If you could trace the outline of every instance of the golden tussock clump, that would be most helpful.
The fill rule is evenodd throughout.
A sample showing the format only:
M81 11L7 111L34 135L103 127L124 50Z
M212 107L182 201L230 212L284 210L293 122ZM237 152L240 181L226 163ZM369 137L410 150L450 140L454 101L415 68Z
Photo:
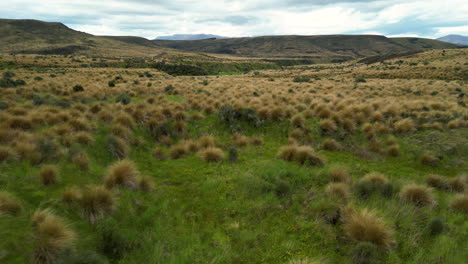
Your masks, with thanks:
M7 120L8 127L12 129L25 130L29 130L33 128L33 124L31 119L27 117L17 116L19 117L12 117Z
M135 165L132 161L128 160L122 160L116 162L110 166L107 174L104 179L105 186L110 189L116 186L120 186L129 188L134 189L137 187L137 180L139 173Z
M360 211L348 210L344 218L344 227L345 231L350 238L355 241L364 242L369 242L374 244L382 248L388 249L393 242L393 230L387 226L384 220L378 216L374 212L364 209Z
M122 139L118 137L112 136L110 136L106 138L107 149L111 154L117 158L121 159L127 157L129 151L129 147L127 143Z
M385 184L389 182L389 181L386 176L380 173L376 172L372 172L365 175L365 176L360 179L360 181L366 181L370 182L374 184Z
M351 182L351 176L348 168L340 166L335 166L330 169L329 174L330 179L334 182L338 182L347 183Z
M126 113L121 112L118 116L114 118L113 123L115 124L119 124L126 127L130 129L133 129L135 125L135 122L132 116Z
M463 192L468 189L468 180L466 176L462 175L463 176L454 177L448 180L448 184L450 188L450 190L458 192Z
M319 126L322 134L326 135L327 134L331 134L337 131L337 126L335 122L331 119L326 119L321 121L320 120Z
M280 148L279 153L278 151L277 157L286 161L293 161L297 162L302 165L320 166L319 167L324 165L326 161L323 157L315 152L311 147L307 146L286 145Z
M68 121L69 126L75 131L90 131L91 129L91 127L88 121L83 118L73 118Z
M94 138L88 133L84 131L80 131L82 132L77 132L75 135L74 133L73 140L79 144L88 145L94 142Z
M0 163L4 162L9 161L15 160L17 157L16 153L9 147L5 146L0 146Z
M389 156L396 157L400 155L400 149L399 145L395 145L397 144L393 145L392 145L388 147L386 151Z
M305 126L305 120L303 116L301 115L297 115L295 116L291 119L291 123L293 127L298 128L304 128Z
M214 138L215 137L209 136L202 136L198 141L199 148L211 148L216 147L216 142Z
M131 129L119 123L113 123L111 127L111 134L122 139L128 142L130 140L132 133Z
M43 185L47 185L56 184L58 181L58 169L54 166L45 166L47 167L43 167L40 171L38 177L40 181Z
M395 122L394 127L396 132L398 133L402 133L414 131L416 129L415 126L414 122L411 118L408 118Z
M202 113L198 112L194 113L190 115L190 120L202 120L204 117Z
M457 195L451 200L450 205L450 206L452 209L453 210L467 214L468 214L468 194L464 193L466 194L461 194Z
M185 156L189 151L186 144L184 142L180 142L180 143L172 147L171 148L169 151L169 156L173 159L179 159Z
M413 203L419 206L426 206L433 205L435 202L431 189L423 185L414 184L411 184L404 186L400 192L399 196L402 201L409 202Z
M449 184L447 179L439 175L429 175L426 179L426 183L430 186L437 189L442 190L449 190L450 188Z
M220 162L224 160L225 156L224 152L219 148L213 147L209 147L203 149L198 152L198 156L203 160L207 162Z
M82 191L81 196L78 201L80 207L82 211L82 215L91 222L93 222L102 218L106 215L111 213L115 209L116 203L113 193L104 186L89 186Z
M236 134L235 134L232 139L233 139L233 144L237 147L244 147L248 145L250 140L247 136Z
M150 177L146 176L143 176L142 178L141 176L138 182L138 186L139 190L143 191L144 192L150 192L154 190L155 189L155 185L153 181Z
M341 182L334 182L336 183L331 183L327 185L326 189L326 193L329 197L334 198L340 199L346 201L351 197L351 194L350 189L348 184Z
M461 126L461 124L460 120L452 120L447 123L447 127L450 129L455 129Z
M322 148L325 150L332 151L337 151L341 150L342 147L341 146L336 140L329 138L327 140L326 138L322 144Z
M21 203L11 194L8 192L4 191L0 191L0 217L2 214L15 215L16 215L20 213L22 209Z
M66 249L72 248L73 245L76 239L75 233L63 219L48 212L44 212L41 221L36 221L34 228L34 235L35 247L33 253L33 262L38 264L47 263L53 263L64 253Z
M250 144L255 146L259 146L263 145L263 140L260 138L251 138L250 140Z
M62 193L62 201L63 201L68 204L70 204L77 203L81 198L81 194L80 190L75 187L67 187Z

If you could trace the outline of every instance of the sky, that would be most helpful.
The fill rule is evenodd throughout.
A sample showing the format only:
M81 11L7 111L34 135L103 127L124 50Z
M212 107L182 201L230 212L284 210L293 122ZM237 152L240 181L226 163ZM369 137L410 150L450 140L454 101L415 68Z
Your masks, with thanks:
M0 18L21 19L34 19L52 22L61 22L73 29L97 35L124 35L139 36L152 39L158 36L177 34L197 34L202 33L233 37L270 35L378 34L391 37L408 36L435 38L451 34L458 34L468 36L468 0L287 0L217 0L213 1L203 0L80 0L73 1L61 0L0 0Z

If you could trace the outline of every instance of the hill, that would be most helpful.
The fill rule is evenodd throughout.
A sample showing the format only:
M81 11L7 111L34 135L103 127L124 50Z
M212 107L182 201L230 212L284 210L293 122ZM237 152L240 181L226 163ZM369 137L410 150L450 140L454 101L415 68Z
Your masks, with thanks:
M173 34L175 35L165 36L159 36L155 39L158 40L196 40L211 39L215 38L216 39L224 39L228 37L223 37L223 36L208 34Z
M415 38L396 38L394 39L376 35L332 35L310 36L301 36L291 35L289 36L268 36L244 38L215 39L184 41L154 40L160 46L191 52L217 53L241 56L260 57L287 58L296 58L309 59L320 62L343 61L364 57L395 53L401 53L413 51L422 51L430 49L446 49L460 47L457 45L434 40Z
M466 45L468 45L468 38L467 36L457 35L449 35L442 37L436 39L438 40L455 44Z

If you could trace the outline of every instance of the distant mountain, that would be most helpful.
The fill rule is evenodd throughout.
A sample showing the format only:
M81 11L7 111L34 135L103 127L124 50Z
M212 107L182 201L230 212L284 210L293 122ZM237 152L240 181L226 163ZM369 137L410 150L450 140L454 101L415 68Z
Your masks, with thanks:
M175 35L165 36L160 36L155 39L158 40L194 40L213 39L213 38L220 39L224 39L228 37L218 36L219 35L206 34L173 34Z
M459 48L460 46L453 44L431 39L415 38L388 38L384 36L374 35L322 35L310 36L287 35L283 36L269 36L238 38L194 40L186 40L182 41L174 40L152 40L160 46L189 52L229 54L239 56L273 58L297 58L309 60L315 62L335 62L344 61L373 56L398 53L403 53L433 49L444 49Z
M468 38L467 36L457 35L448 35L443 37L437 38L437 40L443 41L455 44L468 45Z

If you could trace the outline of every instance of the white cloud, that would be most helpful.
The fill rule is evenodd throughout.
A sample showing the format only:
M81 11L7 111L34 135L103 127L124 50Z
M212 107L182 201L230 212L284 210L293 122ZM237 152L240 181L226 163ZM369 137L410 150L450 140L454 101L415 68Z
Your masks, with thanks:
M0 17L9 18L28 18L61 22L75 29L98 35L135 35L151 38L161 35L200 33L208 33L227 36L246 36L283 34L298 34L303 35L361 33L372 32L391 35L412 34L419 36L437 36L449 33L466 34L468 21L468 2L463 0L428 1L416 0L262 0L241 1L237 0L222 0L218 1L202 0L195 1L187 0L82 0L73 2L58 0L9 0L0 2Z

